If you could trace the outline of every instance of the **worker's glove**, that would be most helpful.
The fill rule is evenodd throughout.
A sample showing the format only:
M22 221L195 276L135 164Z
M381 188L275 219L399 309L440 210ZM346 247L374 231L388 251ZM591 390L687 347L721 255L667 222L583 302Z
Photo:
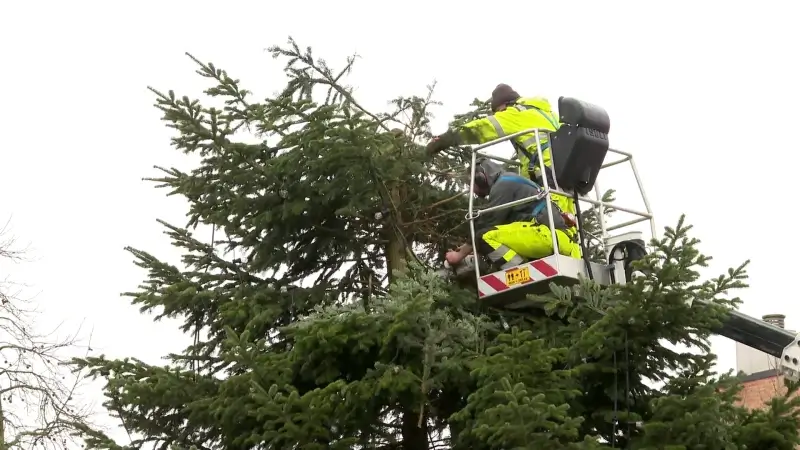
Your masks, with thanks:
M453 267L461 263L464 259L465 255L455 249L454 251L450 251L446 253L445 258L446 262L452 267Z
M562 212L561 211L561 216L564 221L567 228L572 228L577 226L577 220L576 216L570 213Z
M441 139L437 136L432 139L426 146L426 154L432 155L437 153L447 147L442 146Z
M459 145L460 141L458 134L452 130L450 130L443 134L434 138L432 141L427 144L426 148L426 152L430 155L435 154L447 148Z

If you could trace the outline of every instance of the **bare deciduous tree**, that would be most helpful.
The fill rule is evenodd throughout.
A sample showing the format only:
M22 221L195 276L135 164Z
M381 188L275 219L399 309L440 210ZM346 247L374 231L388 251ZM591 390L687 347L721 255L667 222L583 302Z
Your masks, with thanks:
M41 332L41 321L35 321L41 315L33 301L23 298L21 285L13 282L4 268L22 260L25 251L16 249L14 238L8 238L7 225L0 229L0 317L0 450L40 448L64 448L74 441L72 435L76 429L87 427L89 408L79 406L76 392L81 378L69 370L65 363L77 346L75 334L65 337L58 337L58 329L45 333Z

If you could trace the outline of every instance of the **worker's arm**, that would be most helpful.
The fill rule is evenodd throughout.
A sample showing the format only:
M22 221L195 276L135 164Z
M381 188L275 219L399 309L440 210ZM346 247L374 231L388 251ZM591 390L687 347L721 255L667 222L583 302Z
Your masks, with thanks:
M475 238L480 239L483 234L498 225L508 223L508 219L511 213L511 207L504 209L498 209L485 213L481 213L475 221ZM497 180L489 193L489 204L483 207L487 208L502 205L515 200L516 194L518 187L506 181ZM472 245L465 244L454 251L459 255L450 263L457 263L464 259L464 257L472 253Z
M512 209L508 208L481 213L475 220L475 225L476 239L481 239L481 235L495 226L507 223ZM488 208L504 204L515 200L515 195L518 187L509 182L497 180L490 192L489 197L489 203L483 208ZM472 253L473 249L470 243L465 243L453 252L459 255L449 262L456 264L463 260L464 257Z
M486 209L505 204L515 200L516 192L519 188L516 183L505 181L498 179L492 187L489 194L489 203L483 207ZM475 229L485 231L490 229L495 226L507 223L511 212L509 207L504 209L499 209L487 212L481 212L479 216L475 219Z
M483 118L474 120L463 125L458 130L458 134L463 143L470 144L482 144L522 130L515 125L520 121L511 119L520 113L513 107Z
M518 127L519 120L513 120L520 113L516 109L512 108L495 113L493 116L474 120L454 129L449 130L445 133L437 137L428 144L427 151L430 155L450 147L466 144L482 144L522 130Z

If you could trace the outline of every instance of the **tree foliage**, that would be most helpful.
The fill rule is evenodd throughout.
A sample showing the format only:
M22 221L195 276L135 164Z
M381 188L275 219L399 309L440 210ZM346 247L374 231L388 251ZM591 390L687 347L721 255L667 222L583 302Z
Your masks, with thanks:
M431 87L426 95L394 99L385 114L364 110L345 83L355 57L339 72L290 40L288 47L272 47L273 56L284 61L288 84L278 95L258 101L223 70L193 58L212 86L205 92L219 107L153 89L167 125L177 132L171 143L179 150L201 156L200 166L188 171L166 167L154 181L190 202L187 226L164 225L171 240L183 253L183 267L169 265L143 250L129 249L148 276L139 289L126 295L145 312L183 319L183 331L196 334L196 342L161 368L132 359L84 358L75 363L106 379L106 405L135 436L130 449L153 443L163 448L390 449L663 448L782 448L797 443L795 402L780 398L764 413L750 413L735 406L736 380L712 374L708 337L738 300L725 294L744 285L744 265L714 280L702 281L697 270L707 262L681 219L639 264L644 275L627 284L601 289L589 280L571 289L552 285L552 294L536 297L544 313L527 317L488 309L476 302L474 291L447 284L428 269L441 263L444 252L467 237L463 154L449 151L427 160L421 147L430 136ZM225 236L210 244L192 235L199 222L214 226ZM85 436L91 448L120 448L105 436L98 433ZM700 354L666 348L663 341L699 348ZM711 301L708 308L691 307L686 300ZM246 130L261 143L248 143L240 134ZM596 222L596 210L586 214Z

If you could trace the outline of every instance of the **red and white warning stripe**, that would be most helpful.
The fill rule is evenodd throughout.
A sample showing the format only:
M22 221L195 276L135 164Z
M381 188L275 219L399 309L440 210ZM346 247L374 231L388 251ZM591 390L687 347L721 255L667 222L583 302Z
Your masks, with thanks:
M500 271L481 276L477 284L479 297L490 296L500 293L509 289L514 289L532 283L548 279L558 275L558 271L555 266L557 264L556 257L549 257L529 262L508 270ZM506 273L514 270L520 267L526 267L529 269L530 279L519 284L508 286L506 279Z

